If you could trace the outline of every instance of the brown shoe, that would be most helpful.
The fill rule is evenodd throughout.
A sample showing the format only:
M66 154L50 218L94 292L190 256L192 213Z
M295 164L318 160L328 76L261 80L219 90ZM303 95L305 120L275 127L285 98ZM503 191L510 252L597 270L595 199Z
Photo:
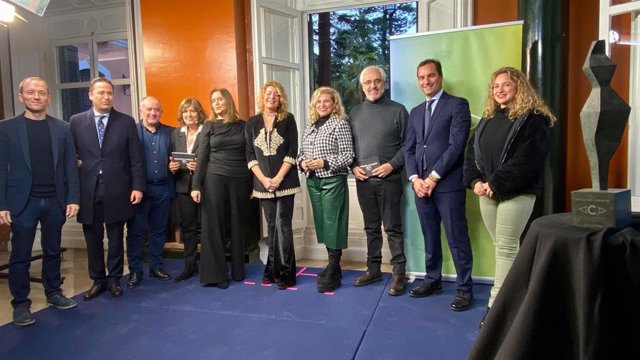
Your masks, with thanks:
M394 275L390 286L388 291L389 295L396 296L398 296L404 293L405 291L406 280L404 275Z
M361 286L365 286L370 284L374 282L381 281L383 278L381 273L379 272L373 272L367 271L367 272L354 280L353 285L357 287Z

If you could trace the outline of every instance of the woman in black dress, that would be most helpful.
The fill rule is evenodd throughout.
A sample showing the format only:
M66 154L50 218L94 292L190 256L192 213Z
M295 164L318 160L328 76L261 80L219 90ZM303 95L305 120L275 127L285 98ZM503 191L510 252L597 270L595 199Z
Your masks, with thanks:
M231 238L231 278L236 281L244 280L246 210L249 201L251 176L246 166L245 146L245 122L240 119L232 97L228 90L222 88L212 90L210 94L212 113L200 135L197 156L197 164L191 194L195 202L202 202L202 243L200 267L200 283L207 285L214 284L223 289L228 287L228 279L224 243L227 238Z

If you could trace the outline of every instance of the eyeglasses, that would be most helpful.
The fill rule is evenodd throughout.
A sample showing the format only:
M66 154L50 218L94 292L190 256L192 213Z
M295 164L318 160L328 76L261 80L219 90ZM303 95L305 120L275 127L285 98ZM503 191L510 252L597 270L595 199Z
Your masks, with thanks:
M377 79L373 80L368 80L363 82L362 85L364 86L368 86L372 85L372 84L377 86L382 84L384 82L380 79Z

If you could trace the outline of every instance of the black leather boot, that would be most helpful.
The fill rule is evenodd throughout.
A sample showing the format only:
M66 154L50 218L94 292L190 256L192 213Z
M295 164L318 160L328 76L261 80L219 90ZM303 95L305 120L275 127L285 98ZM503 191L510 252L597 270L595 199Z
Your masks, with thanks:
M342 253L342 249L331 249L327 248L329 260L329 263L325 271L324 276L318 276L317 281L317 287L319 292L330 292L341 286L341 280L342 276L340 264L341 257Z

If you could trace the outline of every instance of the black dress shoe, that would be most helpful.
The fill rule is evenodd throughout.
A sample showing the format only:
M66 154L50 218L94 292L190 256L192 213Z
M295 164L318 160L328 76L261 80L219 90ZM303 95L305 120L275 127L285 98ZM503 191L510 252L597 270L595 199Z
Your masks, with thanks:
M137 272L137 271L129 274L128 281L127 279L126 286L128 288L134 288L139 286L142 280L143 276L142 272Z
M217 283L216 286L221 289L227 289L229 286L229 282L227 281L222 281L224 282Z
M163 281L167 281L172 279L172 276L161 268L158 268L158 269L150 271L150 277Z
M419 298L428 296L433 294L442 292L442 286L441 282L423 282L423 284L414 288L409 291L409 296Z
M451 310L456 311L462 311L466 310L470 308L473 302L473 296L471 292L465 292L458 290L450 306Z
M357 287L369 285L369 284L380 281L383 279L382 275L379 271L375 272L367 271L367 272L354 280L353 285Z
M89 301L95 298L101 294L105 289L105 285L97 282L95 282L89 290L85 292L83 299L85 301Z
M116 282L109 283L107 286L109 291L112 295L114 297L119 297L123 295L124 291L122 287L120 285L118 281L114 281Z
M179 282L187 280L192 277L198 272L197 268L195 268L185 267L183 271L173 279L175 282Z

